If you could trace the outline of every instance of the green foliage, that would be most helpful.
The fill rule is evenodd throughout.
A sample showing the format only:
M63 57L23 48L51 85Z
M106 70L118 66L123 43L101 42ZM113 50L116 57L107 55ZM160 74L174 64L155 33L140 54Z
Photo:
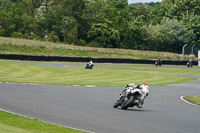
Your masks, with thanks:
M79 45L84 46L86 45L86 41L81 39L80 38Z
M117 48L117 45L120 38L119 33L119 31L114 29L110 26L111 22L107 21L107 23L101 23L92 25L91 29L88 33L88 37L91 38L92 38L97 42L103 45L103 47L108 48Z
M87 10L91 9L88 7L89 3L89 1L85 0L62 0L58 2L61 4L62 12L65 14L61 14L65 17L73 18L75 21L77 25L75 25L77 26L72 28L77 28L78 36L77 36L79 41L79 39L82 39L87 38L87 32L89 29L89 24L90 20L89 16L90 12Z
M150 42L149 49L150 49L154 50L159 49L162 51L168 51L173 52L171 51L177 52L181 52L181 49L184 44L192 44L192 43L194 39L193 33L192 31L187 29L184 25L176 20L172 20L168 18L164 18L161 22L161 24L159 25L154 26L149 24L148 31L150 38Z
M148 17L149 21L149 23L156 25L156 24L160 24L160 23L163 19L164 17L173 18L174 6L174 0L164 0L160 3L159 3L156 5L155 6L152 10Z
M147 46L146 48L147 40L147 31L143 25L144 23L140 20L138 19L134 19L126 25L123 25L124 30L122 35L123 39L121 46L123 48L133 49L146 50Z
M78 43L77 40L78 33L77 28L73 28L75 29L71 29L68 33L63 34L64 36L65 43L66 42L69 44L73 44L73 45Z
M24 38L23 34L20 32L13 32L11 35L11 37L18 38Z
M141 19L146 20L148 16L148 15L150 12L150 6L149 6L146 4L141 4L141 3L137 5L137 15L141 17L139 18L143 18Z
M195 15L199 15L200 13L200 1L198 0L175 0L175 9L174 7L175 12L175 16L179 19L181 19L182 15L185 14L186 16L187 12L192 13L194 13Z
M149 50L180 52L180 47L185 43L195 43L200 42L200 27L199 23L200 19L200 4L199 0L162 0L162 2L152 3L146 3L128 4L128 0L37 0L4 0L0 2L0 36L25 38L30 39L37 39L39 40L43 39L56 42L57 41L72 44L94 46L109 48L123 48ZM163 24L163 18L168 18L173 21ZM45 36L48 36L53 33L53 39L45 39ZM176 47L167 49L168 46L174 46L176 43ZM175 23L175 26L171 26L172 23ZM175 31L173 34L170 32ZM156 33L160 33L157 36Z
M188 11L186 15L183 15L181 22L189 29L187 30L192 30L196 38L196 42L200 43L200 22L199 24L200 20L200 16L198 15L193 14L195 13L188 13Z
M50 32L45 38L46 41L54 42L58 42L59 40L58 36L54 33L54 31Z
M123 9L127 7L128 5L128 0L107 0L107 2L108 4L113 6L118 9Z

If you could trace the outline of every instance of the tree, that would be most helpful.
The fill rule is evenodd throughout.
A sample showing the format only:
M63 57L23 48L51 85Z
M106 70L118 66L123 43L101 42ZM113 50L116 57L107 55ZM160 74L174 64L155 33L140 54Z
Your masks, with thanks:
M188 30L184 25L176 20L173 20L168 18L164 18L161 22L161 24L156 26L150 25L148 27L148 32L150 37L149 44L149 49L152 50L166 51L173 52L181 52L181 47L182 49L183 44L187 43L188 44L192 44L194 39L194 35L192 30Z
M182 16L187 14L187 13L191 14L189 13L194 13L194 15L199 15L200 13L200 1L198 0L175 0L175 5L174 9L175 7L174 15L179 21L182 17Z
M76 21L77 25L78 37L79 39L83 38L83 39L87 38L87 32L89 28L89 24L88 23L90 22L86 21L89 19L86 17L88 12L87 13L88 5L89 1L85 0L61 0L60 3L61 7L63 11L63 14L62 15L66 16L64 17L69 17L69 18L73 17Z
M162 21L164 17L167 17L172 19L174 15L174 0L163 0L161 3L157 3L155 7L153 8L152 8L151 12L148 16L149 23L150 23L154 25L158 24Z
M16 3L12 3L10 2L7 3L4 3L3 7L0 11L0 23L1 31L1 35L5 36L9 36L13 33L11 32L19 32L21 29L21 22L22 24L21 14L22 14L20 10L19 9L19 8ZM6 4L10 3L9 4L11 5L8 5Z
M187 11L187 14L183 15L181 22L185 25L185 28L186 26L188 30L192 30L194 33L196 39L194 40L199 43L200 43L200 22L199 24L200 20L200 16L198 15L193 14L195 13L188 13Z
M148 36L147 31L142 20L143 19L136 18L131 21L129 21L127 25L124 25L123 30L121 33L121 39L122 43L121 46L120 44L121 48L136 49L141 50L145 50L147 49L147 45L146 47L147 41L146 43Z
M111 5L120 10L121 9L125 9L128 5L128 0L107 0L106 3L109 3L107 4Z
M89 32L88 33L88 37L93 39L95 41L102 45L105 48L118 48L117 44L120 39L119 31L114 29L110 26L111 22L107 21L108 22L104 23L93 24Z
M151 7L146 4L139 3L137 6L137 16L138 16L144 20L145 21L146 21L151 9L149 8Z
M77 28L74 28L69 31L70 32L65 33L64 39L66 40L64 41L70 44L74 44L72 45L77 44L78 44L77 35L78 35Z

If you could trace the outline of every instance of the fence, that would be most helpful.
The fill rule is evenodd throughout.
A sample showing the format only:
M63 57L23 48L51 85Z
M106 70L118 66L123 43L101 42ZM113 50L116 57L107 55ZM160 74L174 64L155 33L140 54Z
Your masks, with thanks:
M189 59L195 60L193 59L198 57L198 52L200 49L200 45L198 44L194 45L187 45L184 49L184 59L187 60L191 60Z
M40 56L22 55L14 55L0 54L0 59L4 59L19 60L37 61L60 61L77 62L90 62L88 61L92 60L96 63L124 63L141 64L154 64L155 62L155 60L145 60L129 59L125 59L107 58L98 58L80 57L68 57L50 56ZM170 61L164 60L163 59L162 64L171 65L186 65L187 61ZM193 64L196 65L198 64L198 61L194 61Z

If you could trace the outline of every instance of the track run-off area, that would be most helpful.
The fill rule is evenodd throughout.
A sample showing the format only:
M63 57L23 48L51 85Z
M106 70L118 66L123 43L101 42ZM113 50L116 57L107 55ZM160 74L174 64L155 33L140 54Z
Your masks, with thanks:
M4 110L43 121L91 132L102 133L199 133L200 129L200 107L189 104L180 99L182 96L195 95L200 95L200 77L196 76L198 80L186 83L163 86L150 86L150 95L145 100L144 106L141 110L136 107L126 110L116 109L112 107L123 88L114 87L76 86L47 85L33 84L0 83L0 109ZM77 65L75 64L58 64L52 63L55 67L64 67L68 65ZM49 63L34 63L38 65L52 65ZM178 67L181 69L185 69L185 67ZM145 66L137 66L140 67L147 67ZM113 63L108 65L114 65ZM199 69L198 67L193 69Z

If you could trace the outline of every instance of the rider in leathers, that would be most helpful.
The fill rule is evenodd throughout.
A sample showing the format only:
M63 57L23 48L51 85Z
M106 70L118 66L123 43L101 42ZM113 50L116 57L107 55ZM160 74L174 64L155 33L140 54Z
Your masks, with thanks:
M141 86L139 83L138 85L133 83L129 83L131 84L127 84L126 89L124 91L129 87L133 88L131 89L137 88L142 90L142 96L140 97L141 98L136 101L137 102L136 106L139 108L142 108L144 103L144 99L148 96L149 92L149 85L148 87L147 83L141 83Z
M88 64L89 64L89 66L93 65L92 59Z

